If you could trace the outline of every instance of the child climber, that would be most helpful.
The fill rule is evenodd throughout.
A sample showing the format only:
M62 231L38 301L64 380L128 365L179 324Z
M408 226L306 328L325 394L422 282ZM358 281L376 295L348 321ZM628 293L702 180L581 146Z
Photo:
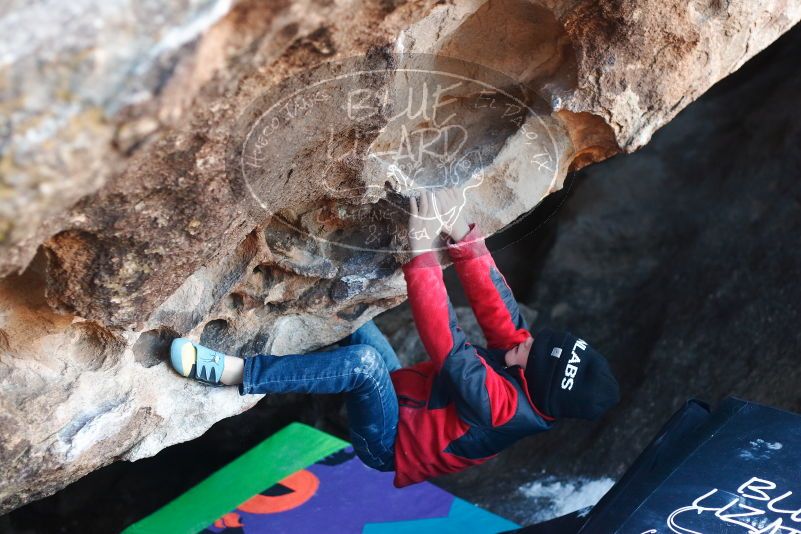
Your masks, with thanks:
M618 385L604 357L571 333L543 330L532 338L509 287L498 270L477 228L458 221L446 233L446 247L488 344L486 348L470 344L457 324L443 281L442 269L432 248L441 228L437 213L455 213L455 191L440 191L435 195L428 193L410 201L410 240L413 258L403 268L415 325L431 360L402 369L393 349L372 321L368 322L343 341L340 348L302 355L258 355L244 359L221 354L182 338L172 341L171 362L181 375L212 384L239 385L240 394L314 393L319 394L345 393L351 441L363 463L380 471L395 471L395 486L403 487L437 475L456 472L485 461L522 438L551 428L553 421L564 418L596 419L619 400Z

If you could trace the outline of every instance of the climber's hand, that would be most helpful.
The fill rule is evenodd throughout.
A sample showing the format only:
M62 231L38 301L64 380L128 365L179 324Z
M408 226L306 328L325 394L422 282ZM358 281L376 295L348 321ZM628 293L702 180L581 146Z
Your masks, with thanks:
M465 200L463 190L455 188L437 190L434 203L435 212L443 223L443 227L442 231L455 242L461 241L470 231L470 227L464 217L465 214L463 210Z
M434 195L429 192L425 191L418 197L410 197L409 240L413 257L418 256L434 249L434 243L441 229L441 224L434 211Z

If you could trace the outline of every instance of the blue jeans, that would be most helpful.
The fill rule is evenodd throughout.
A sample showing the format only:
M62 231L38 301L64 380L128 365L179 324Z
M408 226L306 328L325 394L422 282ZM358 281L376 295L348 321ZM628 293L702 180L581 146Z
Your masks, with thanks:
M260 355L245 359L241 394L273 394L290 393L323 394L345 393L351 441L356 452L366 465L382 471L394 470L394 447L398 418L398 402L389 374L401 367L396 354L385 337L371 320L342 341L340 348L301 355L280 356Z

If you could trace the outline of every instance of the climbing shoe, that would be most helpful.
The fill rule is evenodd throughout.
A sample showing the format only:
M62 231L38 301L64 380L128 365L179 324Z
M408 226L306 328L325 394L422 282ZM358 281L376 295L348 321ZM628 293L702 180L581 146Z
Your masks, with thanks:
M225 355L194 343L185 338L177 338L172 341L171 348L171 362L174 369L184 377L192 378L205 383L219 386L224 366Z

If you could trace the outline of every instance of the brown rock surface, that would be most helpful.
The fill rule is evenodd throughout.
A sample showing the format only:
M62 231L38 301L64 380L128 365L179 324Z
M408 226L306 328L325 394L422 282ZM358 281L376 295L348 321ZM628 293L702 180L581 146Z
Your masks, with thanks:
M299 352L332 342L369 317L404 300L405 289L398 273L400 240L385 232L383 250L365 248L369 226L342 215L342 206L382 213L390 197L367 158L352 160L345 153L329 168L326 147L358 139L374 146L398 144L398 130L387 129L393 109L383 110L370 125L349 123L324 106L320 116L332 129L316 129L313 119L283 130L284 142L266 165L267 210L257 209L230 166L232 144L243 121L253 123L265 91L286 79L301 87L332 71L307 70L324 61L364 56L364 64L383 67L368 88L396 90L405 80L392 71L398 60L425 53L435 67L450 70L445 55L487 65L529 88L545 103L497 140L473 121L478 150L492 146L466 211L488 231L497 231L534 207L549 192L560 187L567 170L646 143L653 132L714 83L778 37L801 17L801 2L776 0L762 3L543 1L435 2L191 2L160 18L141 7L107 13L90 0L76 4L85 11L14 2L0 20L13 36L0 47L0 92L5 121L0 127L0 271L8 275L0 284L0 367L2 371L0 464L11 467L0 483L0 511L46 495L99 466L118 459L134 460L200 434L217 420L245 409L257 400L189 383L168 372L163 353L173 335L187 335L234 354ZM360 191L346 196L323 188L322 175ZM93 33L80 24L82 12L103 30ZM546 168L539 164L543 148L550 159ZM46 69L35 68L36 58L47 58ZM282 220L320 239L290 230ZM476 95L464 92L456 96L468 103ZM356 252L340 245L362 243ZM30 264L40 243L44 251Z

